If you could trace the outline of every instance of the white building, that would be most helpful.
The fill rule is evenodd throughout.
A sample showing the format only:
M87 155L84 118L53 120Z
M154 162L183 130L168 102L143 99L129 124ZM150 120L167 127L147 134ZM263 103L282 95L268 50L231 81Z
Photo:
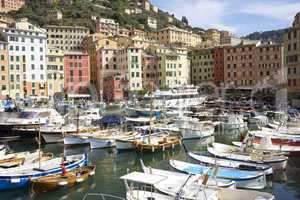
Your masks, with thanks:
M150 17L148 17L147 23L149 27L153 29L157 29L157 22L156 18Z
M25 30L27 26L16 26L23 29L8 28L0 29L4 34L8 42L9 68L9 93L10 97L15 98L22 98L32 96L46 96L46 61L45 57L46 53L46 42L47 40L45 32L39 31L35 31L39 29L31 25Z

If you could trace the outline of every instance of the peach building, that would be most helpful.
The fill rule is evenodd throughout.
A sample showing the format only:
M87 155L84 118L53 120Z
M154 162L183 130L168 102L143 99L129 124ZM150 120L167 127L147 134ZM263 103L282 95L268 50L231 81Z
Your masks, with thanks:
M122 78L118 76L108 76L103 79L103 86L104 84L103 91L103 100L109 103L115 101L121 100L123 99L123 95Z
M0 3L0 12L3 13L7 13L7 12L19 10L21 7L25 5L25 0L1 0Z
M9 66L8 61L9 63L8 57L9 59L8 52L8 43L4 41L0 41L0 65L1 69L0 78L0 88L1 90L0 95L0 99L5 99L7 95L9 95L8 75L8 68Z

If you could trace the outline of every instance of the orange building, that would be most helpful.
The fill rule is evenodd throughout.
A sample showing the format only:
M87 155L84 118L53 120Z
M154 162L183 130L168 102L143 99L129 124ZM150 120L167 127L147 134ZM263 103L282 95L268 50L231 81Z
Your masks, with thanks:
M213 51L214 67L214 82L217 86L221 86L222 83L224 83L224 48L220 47L216 47Z
M8 55L8 43L4 41L0 41L0 63L1 69L0 86L1 91L0 95L0 99L4 99L8 94L9 96L8 77L8 65L9 67L8 60L9 56Z

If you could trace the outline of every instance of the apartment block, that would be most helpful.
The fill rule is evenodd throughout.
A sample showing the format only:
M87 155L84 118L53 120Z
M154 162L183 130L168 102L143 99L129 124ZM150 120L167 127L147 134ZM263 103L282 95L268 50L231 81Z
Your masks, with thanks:
M234 46L229 46L225 48L224 53L224 74L225 84L228 86L244 87L248 88L259 87L261 88L271 83L272 85L281 84L282 80L284 79L283 74L283 65L282 61L283 55L283 49L281 45L277 44L267 43L263 43L259 42L255 44L242 44Z
M220 43L221 39L221 35L219 31L216 29L208 29L205 34L205 36L207 40L215 42Z
M47 33L47 44L49 48L58 48L64 51L81 51L82 49L82 42L84 37L89 34L89 29L84 27L74 26L45 26L44 28L46 29Z
M219 87L223 85L224 81L224 48L222 47L215 47L213 51L213 62L214 66L213 71L213 80L215 85Z
M25 5L25 0L1 0L0 3L0 12L2 13L6 13L11 11L15 11L18 10Z
M119 24L112 19L101 18L96 21L96 31L97 33L101 33L107 36L111 36L118 35L119 31Z
M158 61L156 56L149 53L144 52L142 55L142 72L143 70L142 77L142 82L143 88L151 89L151 88L153 84L157 84L158 80L158 76L157 78L158 72L157 74L158 66Z
M296 14L296 15L293 22L293 26L285 31L283 40L284 42L284 59L285 73L287 77L287 87L289 99L291 100L291 104L295 106L299 106L300 104L300 57L299 53L300 47L300 12Z
M152 17L148 17L147 22L148 25L151 29L155 29L156 31L157 27L157 19Z
M214 49L212 48L201 48L199 49L194 49L191 53L191 82L192 84L197 85L204 83L208 83L214 81Z
M159 87L175 87L179 85L188 84L189 84L190 80L189 78L190 72L190 62L188 58L188 52L186 48L182 48L174 47L169 48L162 46L152 46L148 48L152 50L150 52L155 54L157 58L157 80L156 85Z
M191 31L183 30L185 29L180 29L176 27L170 27L170 26L160 30L158 33L158 39L160 43L168 45L173 44L181 44L186 46L190 46L192 47L196 46L201 43L202 39L200 35L192 33Z
M29 30L25 30L10 28L3 28L5 29L0 29L4 34L8 42L9 70L9 96L17 99L22 98L26 98L32 96L37 96L41 97L46 95L46 35L44 32L40 32Z
M0 99L5 99L8 94L9 96L9 63L8 58L9 60L8 51L8 43L5 41L0 41L0 67L1 65L0 80Z
M53 97L56 93L63 92L64 90L64 54L62 50L53 48L54 49L48 49L47 52L46 56L47 74L47 94L49 97Z
M122 100L124 96L123 92L123 88L122 86L123 84L122 77L118 76L108 76L104 78L103 83L104 84L103 91L103 97L104 101L109 103L111 102L118 101Z
M77 94L82 93L87 93L90 83L90 66L89 55L85 52L77 52L71 51L73 52L65 52L64 56L65 80L64 84L65 90L66 92L71 93Z

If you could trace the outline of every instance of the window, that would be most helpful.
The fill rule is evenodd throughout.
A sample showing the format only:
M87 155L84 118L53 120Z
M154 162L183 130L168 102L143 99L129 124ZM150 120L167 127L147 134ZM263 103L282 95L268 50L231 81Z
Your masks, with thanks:
M34 55L31 55L31 59L33 62L35 58Z
M1 61L4 61L4 55L1 55Z
M26 50L25 46L22 46L22 51L26 51Z
M31 51L34 51L34 47L31 47Z
M31 76L32 80L35 80L35 74L32 74Z
M1 71L5 71L5 66L2 65L1 67Z
M10 61L14 61L14 57L12 56L10 56Z

